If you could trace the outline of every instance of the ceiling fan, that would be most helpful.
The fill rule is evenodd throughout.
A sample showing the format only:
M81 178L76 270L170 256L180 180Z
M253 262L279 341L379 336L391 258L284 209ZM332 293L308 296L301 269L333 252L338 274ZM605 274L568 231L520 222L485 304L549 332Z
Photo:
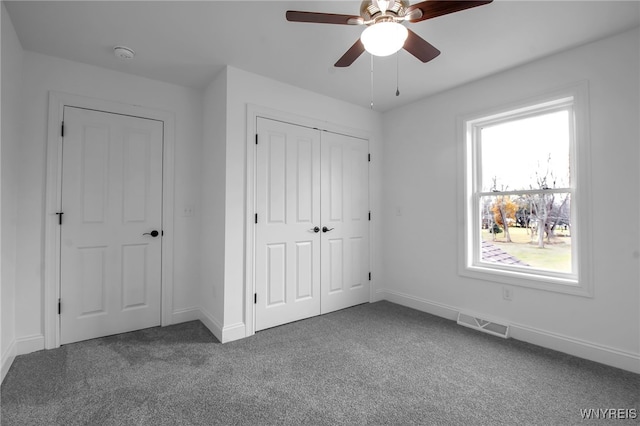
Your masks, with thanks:
M286 11L286 20L293 22L316 23L352 25L367 25L361 36L333 66L338 67L349 67L365 50L376 56L386 56L394 53L403 48L424 63L428 62L439 55L440 51L415 33L401 24L406 21L413 23L487 4L493 0L475 1L451 0L428 0L412 5L406 0L365 0L361 3L360 16L300 11Z

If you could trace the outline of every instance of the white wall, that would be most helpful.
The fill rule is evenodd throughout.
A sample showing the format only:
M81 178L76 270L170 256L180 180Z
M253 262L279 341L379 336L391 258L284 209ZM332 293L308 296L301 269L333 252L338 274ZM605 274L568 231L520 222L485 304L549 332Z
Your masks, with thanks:
M176 321L198 318L200 283L200 263L192 247L199 244L200 174L200 154L202 141L202 96L194 90L31 52L24 51L22 72L23 88L21 94L24 106L22 112L25 122L20 151L13 161L19 165L18 209L16 291L16 333L18 341L18 354L43 348L43 321L42 314L43 290L44 214L48 94L51 90L175 112L175 178L174 275L173 314ZM194 206L195 216L183 217L184 206Z
M639 245L639 109L639 33L637 29L555 55L454 89L384 114L383 189L383 254L385 287L378 296L451 318L459 308L502 318L513 324L514 337L624 368L640 372ZM512 301L502 300L502 285L459 276L457 270L457 259L464 252L458 245L458 180L461 174L457 151L456 117L527 99L585 79L590 87L591 173L593 278L596 296L588 298L515 287ZM399 207L403 216L395 215Z
M224 304L225 212L226 133L227 68L218 74L207 88L204 95L204 106L203 110L204 122L202 156L202 192L201 196L202 210L201 232L204 237L202 241L202 279L201 300L202 320L218 339L222 339Z
M222 341L232 340L246 336L245 317L245 269L245 222L247 217L246 194L246 182L247 106L252 105L268 108L285 114L312 119L319 122L367 132L370 136L370 147L374 160L371 164L371 184L370 189L373 214L371 238L373 249L379 248L379 221L375 215L379 210L380 197L379 162L381 147L380 114L363 107L356 106L238 69L227 66L226 75L226 166L225 192L219 191L218 195L224 195L225 222L224 241L224 311ZM374 250L372 263L374 278L379 272L379 253ZM202 236L206 239L221 236L218 231ZM213 259L215 252L203 253L204 259ZM213 117L206 111L205 122ZM205 180L204 187L212 183Z
M18 185L18 172L19 164L16 160L20 143L21 115L21 100L20 93L22 85L21 75L23 51L11 21L3 3L1 9L1 35L2 49L1 89L2 113L0 166L1 174L1 211L0 232L2 236L0 288L1 312L1 326L0 351L2 364L0 381L4 378L16 353L15 336L16 244Z

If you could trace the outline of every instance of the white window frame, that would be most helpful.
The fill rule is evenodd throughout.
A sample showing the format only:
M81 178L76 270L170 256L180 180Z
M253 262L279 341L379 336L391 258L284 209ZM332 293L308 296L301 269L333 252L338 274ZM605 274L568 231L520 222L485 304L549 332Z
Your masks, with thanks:
M536 97L458 118L460 175L462 179L459 186L461 205L459 209L459 219L461 224L459 243L463 253L459 258L459 274L466 277L506 284L589 297L593 296L591 265L590 222L590 150L588 114L588 86L586 81ZM481 162L478 149L482 127L553 112L568 109L572 118L570 135L571 179L570 187L548 190L554 192L569 192L571 196L572 244L572 273L567 273L489 263L481 261L480 211L479 204L481 196L519 194L530 192L536 193L541 191L508 191L493 193L481 192Z

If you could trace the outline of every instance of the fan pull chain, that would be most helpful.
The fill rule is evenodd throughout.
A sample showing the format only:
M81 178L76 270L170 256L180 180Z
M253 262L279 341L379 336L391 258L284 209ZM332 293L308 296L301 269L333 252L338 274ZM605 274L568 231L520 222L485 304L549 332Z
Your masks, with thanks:
M371 95L370 107L373 111L374 103L373 99L374 85L374 61L373 56L375 55L370 55L371 60L371 64L370 69L371 67L370 76L370 97Z
M396 55L396 92L395 94L397 98L400 94L399 87L399 52L397 52Z

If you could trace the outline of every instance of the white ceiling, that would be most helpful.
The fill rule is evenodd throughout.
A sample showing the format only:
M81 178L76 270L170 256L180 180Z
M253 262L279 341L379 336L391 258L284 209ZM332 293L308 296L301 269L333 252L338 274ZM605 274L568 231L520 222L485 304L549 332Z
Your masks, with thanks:
M360 1L234 1L43 1L4 1L24 49L203 90L225 64L366 107L371 101L370 56L365 53L349 68L334 68L333 64L358 38L363 28L358 26L293 23L285 21L285 10L299 10L358 15ZM435 93L529 61L635 27L640 26L640 1L537 1L496 0L491 4L413 24L406 25L443 52L437 59L424 64L403 50L399 55L374 60L374 101L376 110L385 111ZM126 62L115 57L112 50L115 45L124 45L136 50L136 58ZM395 97L397 64L399 69L400 97Z

